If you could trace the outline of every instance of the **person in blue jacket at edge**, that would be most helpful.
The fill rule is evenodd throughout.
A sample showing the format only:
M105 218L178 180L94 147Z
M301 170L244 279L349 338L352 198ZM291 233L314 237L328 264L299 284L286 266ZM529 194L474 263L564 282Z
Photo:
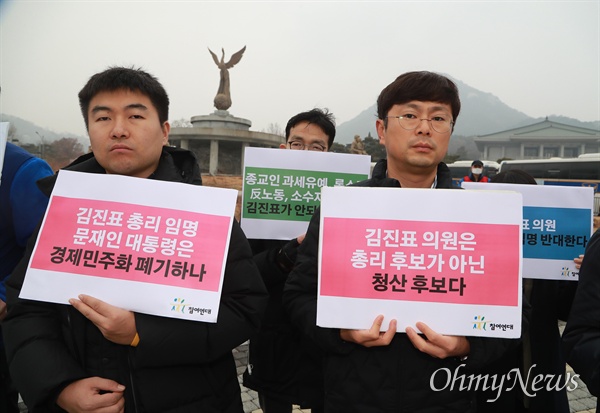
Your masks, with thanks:
M6 292L5 281L23 256L27 241L44 214L49 198L37 187L36 182L40 179L53 174L52 170L46 161L36 157L15 144L7 142L0 180L0 334L2 330L1 321L6 317ZM10 413L18 413L18 391L14 386L9 373L4 346L4 341L0 339L0 411Z

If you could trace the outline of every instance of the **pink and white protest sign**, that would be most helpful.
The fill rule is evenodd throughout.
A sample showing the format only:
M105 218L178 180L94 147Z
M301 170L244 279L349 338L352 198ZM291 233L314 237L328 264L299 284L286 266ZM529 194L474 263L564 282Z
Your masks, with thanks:
M96 297L116 306L149 314L211 322L217 319L224 269L236 199L238 191L111 175L87 174L68 171L60 171L28 269L20 297L24 298L68 304L68 299L83 293Z
M368 329L377 315L383 314L385 327L392 318L398 321L399 332L421 320L438 332L445 334L503 337L519 337L521 321L521 219L522 199L520 194L513 192L489 194L456 190L434 190L348 187L344 188L328 188L322 192L318 310L317 325L325 327ZM469 205L487 205L474 211Z

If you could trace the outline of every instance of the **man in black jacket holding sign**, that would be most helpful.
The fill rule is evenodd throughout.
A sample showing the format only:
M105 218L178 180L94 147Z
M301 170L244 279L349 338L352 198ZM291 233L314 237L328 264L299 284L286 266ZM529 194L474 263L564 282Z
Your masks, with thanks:
M315 344L292 325L283 307L281 300L284 284L295 262L298 248L304 238L303 234L289 241L261 239L251 239L250 243L254 254L254 259L259 269L269 293L269 301L263 322L257 334L251 338L249 345L249 357L247 369L244 373L244 385L258 392L260 406L264 413L292 413L293 403L305 408L311 408L312 413L321 413L323 408L323 389L321 359L321 353ZM286 125L286 142L280 145L280 149L309 150L317 152L326 152L330 150L336 134L333 115L325 110L316 108L309 111L299 113L291 118Z
M464 374L469 374L502 354L507 348L516 344L517 340L509 340L441 335L420 321L416 325L423 334L419 334L409 326L404 334L396 333L396 320L391 320L388 331L382 331L383 315L377 316L369 330L353 330L316 327L317 305L317 283L320 211L312 217L305 239L300 247L296 264L286 283L283 300L292 320L309 336L324 349L325 412L387 413L408 412L474 412L474 391L460 390L458 385L446 387L432 376L441 369L456 373L459 366L464 363ZM378 162L374 169L372 179L355 184L359 186L409 188L453 188L449 169L442 161L447 151L450 137L460 110L460 102L456 85L449 78L430 72L410 72L400 76L382 91L377 102L378 117L376 126L380 141L386 147L387 159Z
M246 238L234 219L230 238L217 323L207 323L142 314L115 307L88 295L70 299L72 306L18 299L37 234L32 235L24 257L8 281L8 315L4 323L8 359L15 382L31 412L67 411L138 412L243 412L235 365L231 350L248 339L258 326L266 301L266 291L255 264ZM125 175L132 177L200 185L201 179L196 159L192 152L168 147L168 95L158 80L142 70L116 67L92 76L79 95L81 108L89 134L93 153L82 157L65 169L87 173ZM49 196L56 180L56 176L40 181L40 187Z

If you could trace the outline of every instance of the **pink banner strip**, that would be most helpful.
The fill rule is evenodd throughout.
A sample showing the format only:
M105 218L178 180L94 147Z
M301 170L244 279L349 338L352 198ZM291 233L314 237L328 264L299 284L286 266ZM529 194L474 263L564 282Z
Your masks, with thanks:
M210 291L219 291L220 278L229 232L230 218L193 212L115 202L54 196L50 205L47 218L41 231L37 247L30 266L37 269L100 277L167 285Z
M516 306L518 302L519 268L519 225L473 224L449 222L425 222L372 219L324 218L320 295L345 297L466 304Z

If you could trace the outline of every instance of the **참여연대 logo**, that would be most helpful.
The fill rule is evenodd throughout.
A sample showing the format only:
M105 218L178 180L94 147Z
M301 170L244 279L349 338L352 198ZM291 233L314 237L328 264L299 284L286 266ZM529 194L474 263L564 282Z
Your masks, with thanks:
M488 321L486 319L485 321L485 316L475 316L474 318L473 325L473 329L483 330L487 330L487 325Z
M186 299L180 298L176 298L173 300L173 304L171 304L171 311L179 312L183 313L185 309L186 305L184 304L185 300Z
M561 274L562 277L576 277L578 273L576 270L572 270L568 267L562 267Z

